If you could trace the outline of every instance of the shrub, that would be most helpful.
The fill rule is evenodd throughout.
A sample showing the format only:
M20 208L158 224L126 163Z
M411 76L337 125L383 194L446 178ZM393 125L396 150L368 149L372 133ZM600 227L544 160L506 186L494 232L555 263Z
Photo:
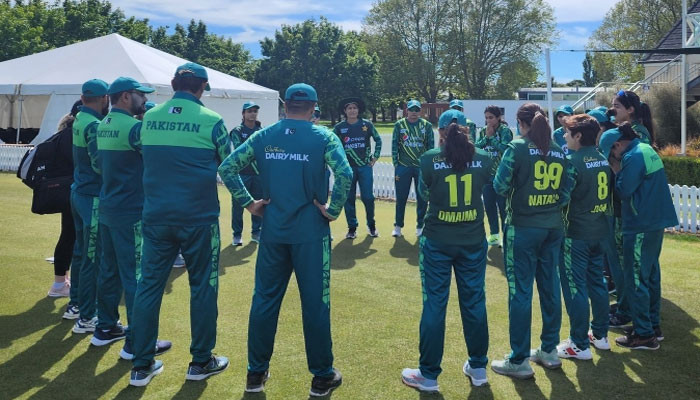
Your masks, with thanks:
M664 156L662 155L662 158L669 183L674 184L700 187L700 158L696 157Z

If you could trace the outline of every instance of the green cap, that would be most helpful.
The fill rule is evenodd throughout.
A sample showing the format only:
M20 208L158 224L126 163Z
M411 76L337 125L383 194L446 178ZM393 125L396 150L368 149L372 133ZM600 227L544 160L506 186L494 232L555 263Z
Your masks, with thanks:
M598 123L609 122L609 119L606 113L601 111L602 110L595 108L597 109L592 109L587 112L587 114L595 118L598 122Z
M421 109L421 104L418 100L412 99L407 103L407 109L416 108Z
M245 102L242 107L242 111L244 111L251 108L259 108L261 107L254 102L250 101L247 102Z
M297 83L292 85L286 90L285 95L285 101L291 100L296 101L310 101L317 102L318 100L317 94L315 89L311 86L307 84L303 83Z
M615 142L616 142L620 139L622 135L618 128L614 128L604 132L600 138L599 147L600 152L608 159L610 154L611 149Z
M574 114L574 112L571 106L569 105L563 105L559 107L556 112L555 115L558 115L559 113L563 113L570 116Z
M208 81L208 75L206 69L202 66L196 63L189 62L180 66L176 69L175 76L190 76L204 79L204 80ZM204 90L208 91L211 90L209 83L208 82Z
M128 77L118 77L109 87L107 93L109 95L126 91L135 90L145 93L151 93L155 91L155 89L141 85L139 82L132 78Z
M452 99L454 100L450 101L449 106L450 109L457 109L460 111L464 110L463 109L463 103L462 101L457 99Z
M92 79L85 82L82 86L82 95L86 97L99 97L104 96L108 94L108 89L109 85L105 81L98 79Z
M147 111L155 107L157 104L151 101L146 101L144 105L146 111Z
M467 126L467 120L465 116L462 112L458 110L451 109L442 113L439 118L438 123L438 128L442 129L450 125L453 121L462 126Z

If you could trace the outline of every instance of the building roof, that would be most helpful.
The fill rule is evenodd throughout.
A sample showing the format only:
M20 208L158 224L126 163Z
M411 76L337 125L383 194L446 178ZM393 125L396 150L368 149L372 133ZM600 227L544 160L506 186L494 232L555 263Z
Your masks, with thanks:
M676 22L671 30L660 40L655 49L675 49L682 48L682 33L681 28L682 18ZM639 63L661 63L668 62L675 58L677 55L673 54L649 53L644 56ZM697 1L689 8L688 13L700 13L700 1ZM692 33L689 27L685 26L688 33L688 39Z

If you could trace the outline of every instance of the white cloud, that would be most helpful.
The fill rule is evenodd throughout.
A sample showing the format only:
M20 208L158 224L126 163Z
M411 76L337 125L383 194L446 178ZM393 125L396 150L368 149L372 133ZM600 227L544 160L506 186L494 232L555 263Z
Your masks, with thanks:
M590 29L584 26L575 26L571 27L567 27L560 30L560 40L558 48L563 49L583 49L588 42L589 37L592 33Z
M616 2L616 0L586 0L582 1L562 0L544 0L554 8L554 15L557 23L582 22L588 22L601 21L605 15L612 7Z

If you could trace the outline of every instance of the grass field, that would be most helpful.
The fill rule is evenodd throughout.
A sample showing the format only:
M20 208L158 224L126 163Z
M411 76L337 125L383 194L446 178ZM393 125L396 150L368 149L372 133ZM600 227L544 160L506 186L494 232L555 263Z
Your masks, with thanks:
M333 393L333 399L508 399L520 397L531 399L660 398L700 398L700 301L700 269L699 265L700 243L696 237L666 236L662 257L663 290L662 325L666 338L658 352L628 351L613 345L612 352L595 352L593 362L564 361L562 370L551 371L535 366L536 380L516 381L488 372L491 386L472 389L460 370L466 355L454 285L449 305L440 395L422 395L400 383L400 371L418 365L418 326L421 310L421 297L417 243L413 229L407 228L405 238L391 238L393 203L378 202L376 209L380 238L369 238L363 225L356 241L339 240L344 236L344 217L332 224L334 233L331 288L332 324L336 365L344 375L344 385ZM189 317L187 277L182 269L173 270L163 302L159 337L174 341L173 349L159 358L165 362L164 372L144 388L127 387L130 363L117 359L121 344L100 348L90 347L88 335L71 334L72 323L60 319L67 300L45 297L53 276L52 266L43 260L52 253L59 230L58 215L40 216L29 213L31 192L11 174L0 174L0 202L3 206L0 233L0 289L4 299L0 304L0 398L45 399L173 399L294 399L307 398L311 377L306 368L298 291L293 279L282 307L267 393L245 396L247 321L253 285L256 245L247 242L241 247L230 247L230 195L220 188L222 245L220 271L218 337L215 352L230 357L230 369L203 382L185 382L184 377L189 357ZM499 358L508 352L507 289L500 249L489 249L486 283L490 338L489 358ZM540 315L536 297L533 309L533 346L539 345ZM560 338L566 338L569 324L565 314ZM415 216L415 208L409 205L407 227ZM611 341L620 332L610 332ZM364 214L360 201L358 215Z

